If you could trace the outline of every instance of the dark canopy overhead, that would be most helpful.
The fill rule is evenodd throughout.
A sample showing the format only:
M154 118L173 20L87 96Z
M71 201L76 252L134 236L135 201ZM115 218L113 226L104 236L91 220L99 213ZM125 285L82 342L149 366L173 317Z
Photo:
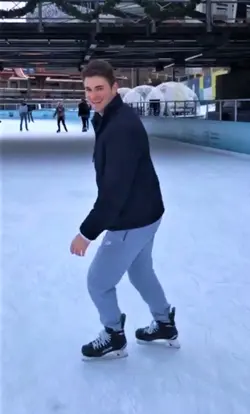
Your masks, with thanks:
M170 9L169 17L160 16L145 13L145 8L138 5L139 1L122 1L115 8L116 16L107 12L86 18L87 14L92 13L96 6L96 2L72 1L64 0L66 5L72 5L85 16L83 20L66 14L62 9L57 7L56 1L51 4L43 4L40 8L36 5L33 11L18 21L10 20L3 20L0 24L0 63L5 67L32 67L36 66L71 67L78 67L94 58L108 59L116 67L155 67L159 70L165 66L208 67L223 67L239 64L250 67L250 26L243 17L239 23L236 16L231 22L213 18L214 16L195 11L195 7L186 10L189 16L177 11L174 19ZM174 7L173 2L162 2L157 2L164 8ZM189 2L180 4L188 6ZM29 0L34 2L38 0Z

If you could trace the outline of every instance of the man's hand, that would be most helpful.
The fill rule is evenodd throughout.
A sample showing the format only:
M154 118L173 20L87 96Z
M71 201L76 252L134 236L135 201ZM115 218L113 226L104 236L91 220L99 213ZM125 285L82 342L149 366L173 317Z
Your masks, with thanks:
M87 249L90 243L90 242L85 239L80 235L82 234L78 234L73 240L70 247L70 252L73 254L80 256L84 256Z

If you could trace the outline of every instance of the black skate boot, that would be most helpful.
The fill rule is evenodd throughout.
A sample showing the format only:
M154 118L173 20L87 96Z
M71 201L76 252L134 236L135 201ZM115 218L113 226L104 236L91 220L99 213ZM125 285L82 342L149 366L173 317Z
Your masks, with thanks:
M118 331L114 331L113 329L105 327L105 328L94 341L82 346L81 352L84 360L96 359L105 357L110 359L126 357L128 355L126 349L127 342L124 331L124 327L126 318L126 314L121 314L121 322L122 330Z
M177 348L181 347L177 339L178 337L178 331L175 325L175 310L174 306L169 314L169 322L167 323L159 321L153 321L150 326L144 328L140 328L136 330L135 335L138 343L150 343L161 340L165 341L169 347Z

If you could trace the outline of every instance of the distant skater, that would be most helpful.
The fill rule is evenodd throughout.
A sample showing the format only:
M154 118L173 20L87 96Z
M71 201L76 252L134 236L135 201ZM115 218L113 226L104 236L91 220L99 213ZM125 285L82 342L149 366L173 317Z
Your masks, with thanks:
M62 103L60 102L59 102L56 109L53 117L55 118L57 115L57 122L58 128L57 132L58 134L61 130L60 127L62 122L62 124L66 132L68 132L67 127L65 121L65 109Z
M27 115L28 119L28 122L33 122L34 124L33 112L34 106L30 104L26 105L28 106L28 111Z
M82 132L86 132L89 128L89 127L90 107L85 99L83 98L79 104L78 107L78 116L81 117L82 123Z
M23 129L23 122L25 122L25 127L27 132L28 130L28 107L25 101L23 101L20 106L19 108L20 124L20 131L24 130Z

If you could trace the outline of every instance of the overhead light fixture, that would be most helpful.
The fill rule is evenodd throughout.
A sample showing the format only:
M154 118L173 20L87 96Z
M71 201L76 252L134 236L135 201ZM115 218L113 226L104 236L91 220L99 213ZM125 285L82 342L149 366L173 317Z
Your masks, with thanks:
M196 59L197 58L204 56L203 55L201 52L200 54L194 55L190 57L186 58L185 59L186 62L192 60Z
M171 64L164 66L164 69L172 67L176 64L175 63L171 63Z

